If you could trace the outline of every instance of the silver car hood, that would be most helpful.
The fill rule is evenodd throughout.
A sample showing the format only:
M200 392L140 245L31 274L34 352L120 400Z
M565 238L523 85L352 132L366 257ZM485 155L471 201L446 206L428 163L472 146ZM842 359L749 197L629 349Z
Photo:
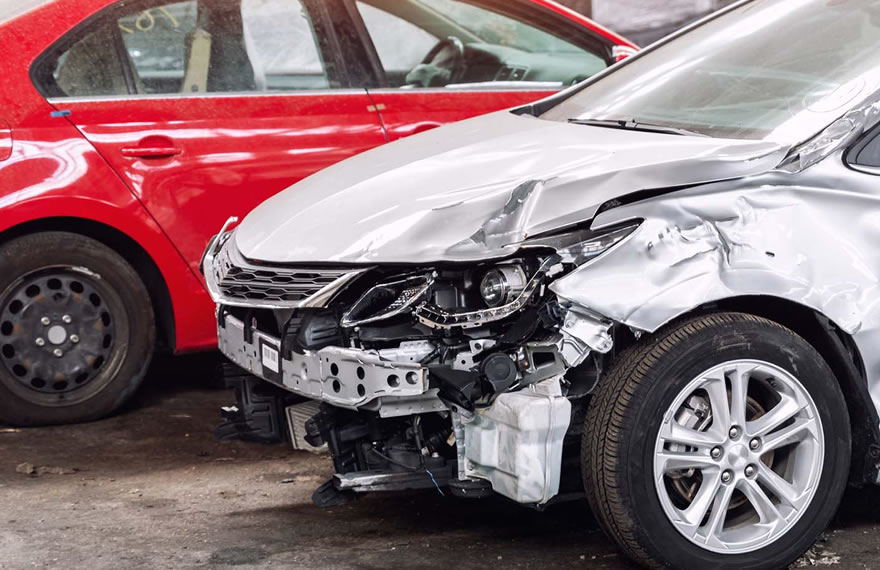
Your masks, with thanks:
M503 111L459 123L380 147L345 161L312 176L269 199L246 217L235 233L236 246L248 259L277 263L423 263L439 261L470 261L502 257L515 252L527 237L592 219L603 203L637 191L684 186L763 173L778 166L788 149L772 142L719 139L629 131L548 121Z

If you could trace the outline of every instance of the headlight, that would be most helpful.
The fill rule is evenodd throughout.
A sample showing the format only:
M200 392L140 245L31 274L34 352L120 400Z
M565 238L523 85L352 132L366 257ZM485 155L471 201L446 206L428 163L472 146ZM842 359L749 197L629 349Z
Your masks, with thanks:
M434 280L434 275L423 275L380 284L375 286L370 289L356 301L349 311L344 314L341 321L342 326L348 328L389 318L400 314L424 297L430 288Z
M637 223L612 229L596 232L589 230L577 230L552 236L541 237L532 239L524 244L530 247L552 247L561 257L563 262L577 265L581 265L598 257L629 236L640 226L641 220Z
M498 307L509 303L521 294L527 283L527 278L522 268L516 264L497 267L487 272L481 282L480 293L486 305L492 308Z

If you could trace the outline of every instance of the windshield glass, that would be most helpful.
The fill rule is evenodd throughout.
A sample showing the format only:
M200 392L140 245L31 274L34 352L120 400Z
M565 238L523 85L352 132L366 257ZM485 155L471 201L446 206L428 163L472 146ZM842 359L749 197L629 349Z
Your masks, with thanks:
M560 121L613 120L672 127L720 138L765 139L791 145L810 138L880 87L880 2L872 0L754 0L673 40L646 53L551 108L542 118Z

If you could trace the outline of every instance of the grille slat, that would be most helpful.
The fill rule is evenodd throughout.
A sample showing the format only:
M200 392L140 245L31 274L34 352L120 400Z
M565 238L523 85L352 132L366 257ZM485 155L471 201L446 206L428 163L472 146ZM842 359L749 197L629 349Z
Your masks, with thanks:
M239 255L230 251L236 249L228 241L218 254L213 266L213 276L220 293L227 299L243 302L283 304L293 307L315 295L341 278L352 274L352 269L279 268L252 265Z

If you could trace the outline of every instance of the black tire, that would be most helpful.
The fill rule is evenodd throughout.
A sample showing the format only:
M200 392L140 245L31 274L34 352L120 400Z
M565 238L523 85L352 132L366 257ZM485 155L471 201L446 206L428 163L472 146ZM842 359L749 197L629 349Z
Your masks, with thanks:
M63 232L45 232L16 238L0 246L0 422L20 426L31 426L72 423L96 420L115 412L132 396L143 381L154 350L156 331L153 309L148 291L136 272L124 258L98 241L78 234Z
M847 483L850 457L850 426L845 400L830 368L813 347L790 330L766 319L739 313L718 313L678 322L625 350L613 364L594 395L587 414L581 452L585 487L591 508L603 529L630 557L646 567L743 569L777 569L786 567L810 547L832 519ZM699 547L679 533L664 512L654 483L653 464L656 440L664 414L689 382L714 366L739 359L754 359L769 362L794 374L815 402L825 439L825 455L817 490L799 520L784 534L758 550L740 554L721 554Z

